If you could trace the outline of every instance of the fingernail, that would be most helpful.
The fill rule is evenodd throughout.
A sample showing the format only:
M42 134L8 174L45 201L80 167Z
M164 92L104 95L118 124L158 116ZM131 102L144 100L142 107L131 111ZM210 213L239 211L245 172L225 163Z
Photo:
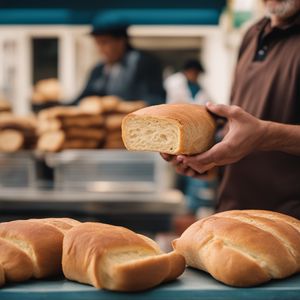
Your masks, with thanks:
M177 156L177 161L179 162L183 162L184 158L181 156Z

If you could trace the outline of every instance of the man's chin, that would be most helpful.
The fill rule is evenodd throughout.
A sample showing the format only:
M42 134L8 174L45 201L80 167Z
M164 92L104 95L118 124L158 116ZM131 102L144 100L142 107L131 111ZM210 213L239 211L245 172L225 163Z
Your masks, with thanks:
M291 17L297 13L299 9L299 8L296 2L300 0L284 0L280 1L272 0L267 0L266 2L265 0L266 11L267 15L272 16L272 15L282 19L286 19Z

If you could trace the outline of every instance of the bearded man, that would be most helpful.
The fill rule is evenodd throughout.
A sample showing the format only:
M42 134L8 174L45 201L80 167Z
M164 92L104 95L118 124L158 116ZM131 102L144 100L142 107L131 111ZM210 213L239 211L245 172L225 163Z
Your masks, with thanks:
M193 156L171 156L162 154L163 157L174 165L179 173L194 177L198 176L215 166L225 166L223 172L218 192L217 205L217 211L236 209L263 209L272 210L284 213L300 218L300 66L300 0L264 0L266 11L266 16L248 30L241 45L231 97L232 106L208 104L207 109L217 115L227 118L227 131L222 141L206 152Z

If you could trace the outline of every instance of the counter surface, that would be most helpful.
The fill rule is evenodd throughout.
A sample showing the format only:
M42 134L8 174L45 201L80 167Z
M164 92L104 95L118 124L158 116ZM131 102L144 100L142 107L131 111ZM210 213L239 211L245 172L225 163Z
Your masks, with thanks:
M296 275L284 280L277 281L273 281L258 287L248 288L235 288L229 287L218 282L211 277L206 273L191 269L187 269L180 279L171 283L165 284L146 292L138 293L117 293L98 290L90 286L76 283L65 280L39 281L31 281L26 283L6 286L0 290L0 299L4 300L8 299L13 300L32 300L41 299L46 300L54 299L77 300L132 300L136 299L151 300L163 299L164 300L199 300L203 299L210 300L226 300L247 299L252 300L261 299L266 300L285 299L300 299L300 274Z
M129 213L139 213L143 212L152 213L166 213L170 214L179 213L184 211L184 196L179 190L170 190L162 192L150 193L151 192L135 193L107 192L97 193L78 191L64 191L29 189L13 189L6 188L0 190L0 209L2 212L10 209L16 211L36 210L45 211L50 210L63 211L72 211L87 212L113 214L120 213L124 214Z

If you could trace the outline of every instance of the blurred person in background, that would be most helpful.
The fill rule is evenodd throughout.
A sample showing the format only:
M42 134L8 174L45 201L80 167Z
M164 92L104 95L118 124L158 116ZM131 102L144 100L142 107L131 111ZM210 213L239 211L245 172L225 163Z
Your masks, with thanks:
M111 26L105 27L95 24L91 33L95 41L97 47L104 61L96 65L92 71L85 87L81 93L72 104L78 104L80 100L88 96L97 96L114 95L126 100L143 100L149 105L159 104L165 102L165 92L163 88L162 71L159 61L147 53L134 49L130 44L127 32L127 26Z
M198 216L204 216L212 214L214 205L215 193L217 182L216 170L215 170L209 172L206 176L203 176L199 179L183 176L177 176L177 188L181 190L185 195L186 201L187 214L175 218L175 226L179 235L183 232L184 229L194 222ZM200 76L205 72L202 63L195 59L189 59L184 64L181 71L173 74L166 78L164 85L167 95L167 103L185 103L198 104L202 105L209 101L209 97L198 81Z
M217 211L222 211L234 209L263 209L281 212L300 219L300 108L300 0L264 0L267 16L251 27L246 34L241 45L231 97L232 106L207 104L207 109L216 115L227 118L227 128L223 140L204 153L192 156L173 156L162 154L165 159L173 164L178 172L193 177L199 177L208 170L216 166L225 166L218 191Z
M165 80L164 86L166 90L167 96L167 103L186 103L205 104L209 100L208 96L199 83L199 76L204 73L204 69L201 63L198 60L192 59L187 61L186 61L181 71L171 75Z

